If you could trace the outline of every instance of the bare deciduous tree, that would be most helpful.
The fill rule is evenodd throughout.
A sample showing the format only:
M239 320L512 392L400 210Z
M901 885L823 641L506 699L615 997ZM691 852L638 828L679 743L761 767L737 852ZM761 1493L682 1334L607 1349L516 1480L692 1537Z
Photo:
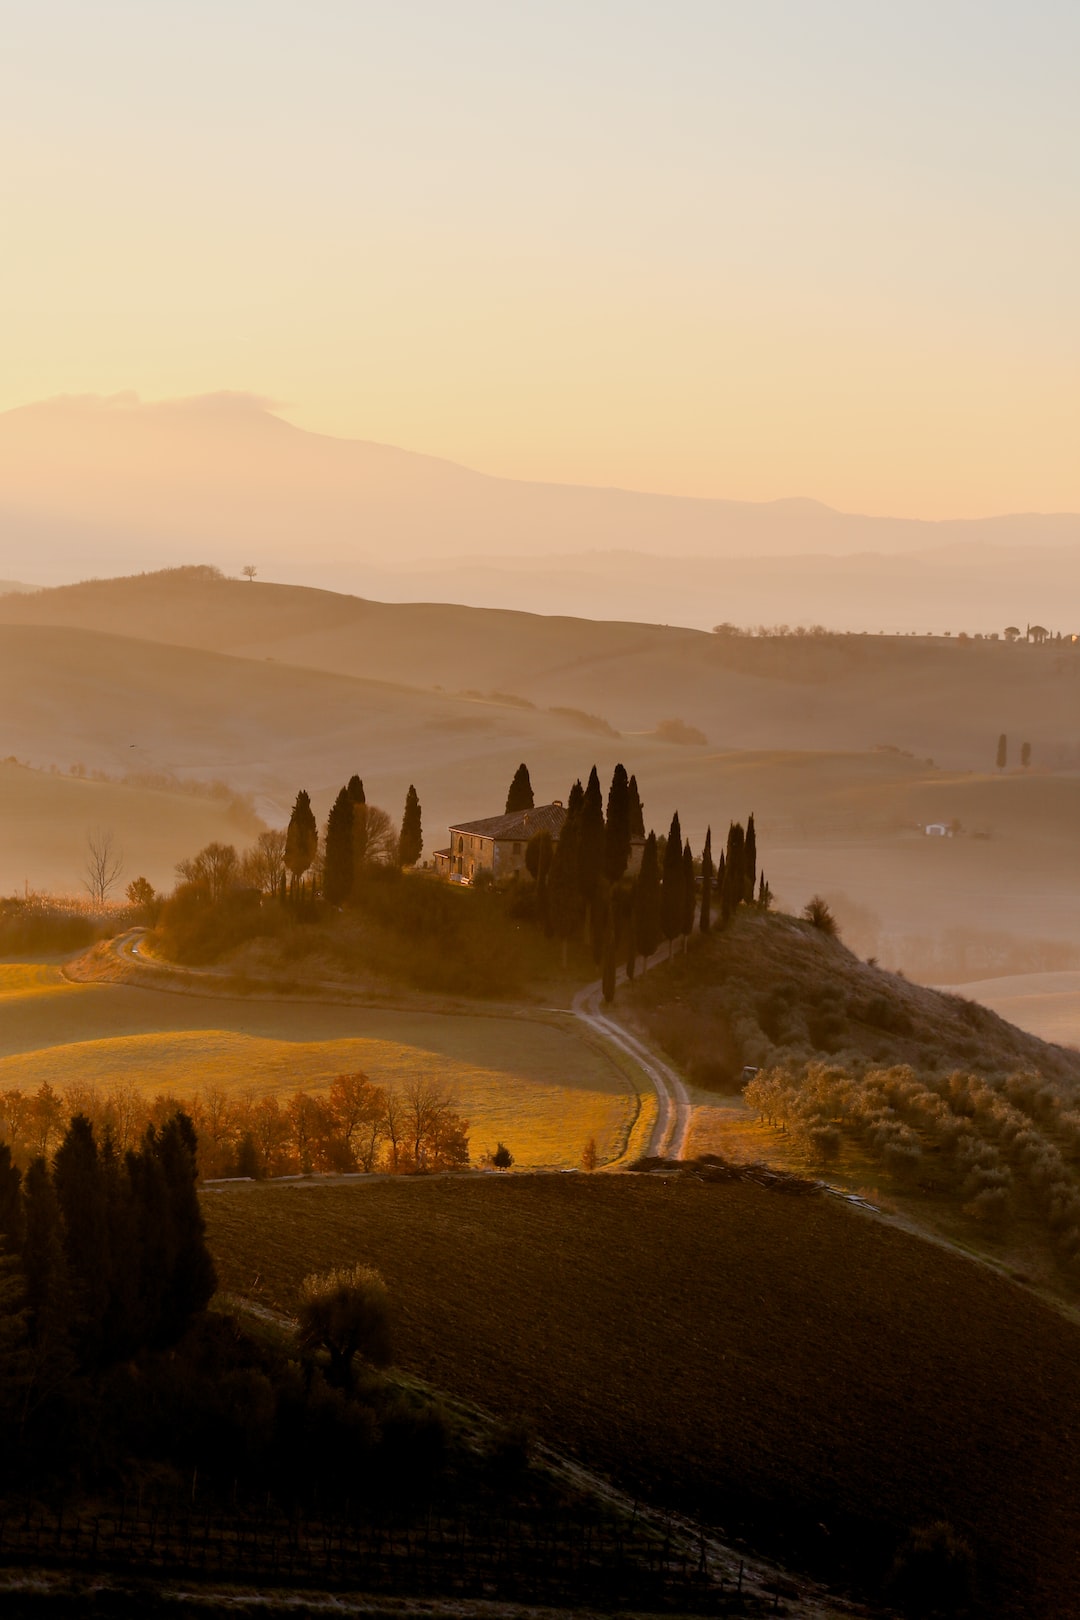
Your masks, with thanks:
M241 572L242 576L250 582L254 582L257 572L256 565L248 564L242 567Z
M123 871L123 854L116 846L111 829L97 828L87 834L84 870L84 886L95 904L104 904Z

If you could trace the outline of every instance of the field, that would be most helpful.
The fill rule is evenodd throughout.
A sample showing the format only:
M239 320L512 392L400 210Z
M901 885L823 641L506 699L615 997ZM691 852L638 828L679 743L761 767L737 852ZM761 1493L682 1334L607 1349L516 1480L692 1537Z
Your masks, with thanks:
M528 1177L376 1182L361 1186L257 1187L207 1192L203 1204L224 1287L289 1311L301 1276L347 1260L374 1263L393 1291L400 1364L451 1393L493 1411L522 1413L548 1439L652 1501L679 1505L791 1563L875 1582L909 1527L946 1518L976 1551L980 1597L988 1615L1059 1616L1080 1607L1075 1545L1080 1528L1080 1471L1075 1444L1080 1418L1075 1378L1080 1329L988 1270L828 1200L672 1176Z
M415 1076L431 1077L454 1092L461 1112L469 1121L473 1158L504 1140L520 1166L575 1166L588 1139L594 1136L602 1163L622 1154L642 1104L632 1078L568 1019L560 1016L500 1016L172 994L115 984L71 986L53 964L0 962L0 1090L32 1091L46 1081L55 1086L132 1087L149 1098L160 1092L186 1097L209 1088L262 1095L324 1089L337 1074L363 1069L376 1084L398 1085Z

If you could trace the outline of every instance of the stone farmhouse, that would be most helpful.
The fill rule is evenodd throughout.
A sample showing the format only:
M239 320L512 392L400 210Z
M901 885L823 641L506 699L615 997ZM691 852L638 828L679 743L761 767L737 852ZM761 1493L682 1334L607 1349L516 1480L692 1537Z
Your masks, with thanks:
M497 878L505 878L525 869L525 849L530 839L539 832L546 830L557 843L566 818L566 810L559 800L550 804L450 826L450 847L434 852L435 871L456 881L470 882L480 870L488 870Z

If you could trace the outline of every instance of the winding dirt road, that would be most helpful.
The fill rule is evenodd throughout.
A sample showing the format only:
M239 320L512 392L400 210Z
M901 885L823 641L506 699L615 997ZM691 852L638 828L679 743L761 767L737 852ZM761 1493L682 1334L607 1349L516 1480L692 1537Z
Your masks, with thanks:
M685 1156L687 1140L694 1112L685 1084L675 1070L607 1012L602 1011L602 984L597 981L586 986L573 997L572 1011L577 1018L632 1059L648 1078L658 1097L658 1114L646 1152L647 1156L680 1159ZM638 971L645 971L668 960L667 948L662 948L644 963ZM626 984L625 970L619 969L617 984Z

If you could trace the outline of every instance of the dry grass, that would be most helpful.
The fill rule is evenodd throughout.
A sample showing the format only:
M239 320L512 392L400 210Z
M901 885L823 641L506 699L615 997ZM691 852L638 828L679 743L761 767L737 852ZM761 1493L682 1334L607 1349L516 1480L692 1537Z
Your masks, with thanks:
M1080 1470L1074 1440L1080 1417L1075 1377L1080 1330L1018 1288L972 1263L821 1198L793 1198L749 1186L660 1177L492 1177L341 1187L255 1188L207 1194L203 1202L224 1286L290 1310L303 1275L341 1263L375 1264L390 1283L403 1365L454 1394L490 1409L521 1411L541 1433L650 1499L675 1503L831 1575L880 1573L907 1527L945 1517L976 1547L982 1601L993 1615L1060 1616L1080 1607L1075 1545L1080 1529Z
M0 1034L0 1090L35 1091L40 1084L134 1087L148 1098L160 1092L186 1097L211 1087L259 1095L326 1088L338 1073L363 1070L378 1084L399 1086L416 1075L430 1075L453 1090L469 1126L474 1158L503 1140L520 1166L576 1166L587 1138L595 1137L602 1163L621 1154L642 1105L631 1078L568 1019L477 1015L172 995L114 985L71 985L49 964L0 963L0 994L5 1016Z

